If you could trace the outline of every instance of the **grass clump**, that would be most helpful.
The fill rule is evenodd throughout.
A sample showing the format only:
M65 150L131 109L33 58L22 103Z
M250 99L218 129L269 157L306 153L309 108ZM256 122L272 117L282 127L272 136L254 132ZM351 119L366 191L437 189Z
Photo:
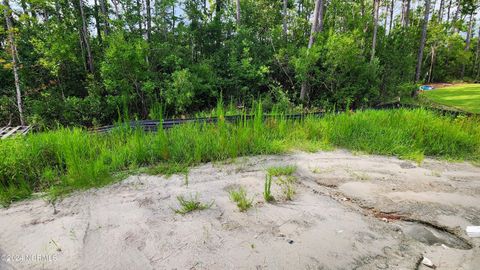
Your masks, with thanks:
M295 165L286 165L288 166L283 166L271 167L267 169L267 173L271 176L276 176L274 177L283 176L289 176L296 172L297 168Z
M272 175L268 174L268 172L265 178L264 189L264 193L263 195L266 202L269 202L274 201L274 198L271 192Z
M175 209L174 208L175 213L184 215L185 214L195 211L208 209L213 205L213 201L209 204L201 203L198 198L198 193L197 195L186 198L183 196L178 196L177 199L179 203L180 207L181 208Z
M284 177L279 177L278 182L281 188L282 192L287 200L291 201L296 193L295 182L296 184L297 179L293 176L288 176Z
M232 201L235 202L237 206L241 212L247 211L248 209L252 207L253 203L253 198L249 199L248 199L246 190L242 187L238 188L239 189L229 191L229 196Z

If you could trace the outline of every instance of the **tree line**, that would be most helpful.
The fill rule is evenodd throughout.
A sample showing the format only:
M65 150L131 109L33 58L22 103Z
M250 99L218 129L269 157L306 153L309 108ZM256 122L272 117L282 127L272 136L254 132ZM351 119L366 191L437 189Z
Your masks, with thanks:
M351 1L329 0L50 0L2 0L0 16L2 26L0 33L0 124L34 124L45 127L59 125L107 125L122 116L141 119L152 118L161 111L170 115L178 115L211 109L220 97L237 106L247 105L255 99L262 99L266 107L292 108L296 106L358 108L398 99L415 93L415 84L458 80L477 81L480 71L480 24L476 24L476 13L479 3L474 0L361 0Z

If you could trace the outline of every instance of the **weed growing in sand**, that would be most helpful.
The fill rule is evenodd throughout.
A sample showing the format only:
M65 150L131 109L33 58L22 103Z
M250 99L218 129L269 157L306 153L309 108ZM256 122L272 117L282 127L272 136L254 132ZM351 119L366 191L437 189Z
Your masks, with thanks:
M370 180L370 176L367 173L363 172L356 172L348 170L346 171L349 172L351 176L359 180L364 181Z
M274 198L271 193L271 189L272 177L269 173L267 173L265 178L264 189L264 198L266 202L270 202L274 200Z
M242 187L241 187L236 190L233 190L229 191L229 195L231 200L236 203L237 206L241 212L243 212L249 209L253 204L253 198L249 199L247 198L247 194L246 190Z
M269 175L278 177L279 176L289 176L293 174L297 169L298 168L294 165L288 165L286 166L281 166L271 167L267 169L267 171Z
M193 211L200 210L204 210L209 208L213 205L213 201L209 204L205 204L200 202L198 198L198 193L197 195L186 198L183 196L178 196L177 199L179 203L180 207L179 209L174 209L175 213L183 215Z
M295 185L295 184L297 180L294 176L288 176L284 177L279 177L278 182L286 199L291 201L296 192Z

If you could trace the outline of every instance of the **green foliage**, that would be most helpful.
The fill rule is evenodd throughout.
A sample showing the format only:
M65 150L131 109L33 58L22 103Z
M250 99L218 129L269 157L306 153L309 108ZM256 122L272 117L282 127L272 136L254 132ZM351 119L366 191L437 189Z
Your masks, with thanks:
M179 203L180 207L179 209L174 209L175 213L184 215L191 212L196 211L198 211L208 209L213 205L213 201L209 204L205 204L200 202L198 199L198 193L195 197L191 196L188 198L183 197L185 196L178 196L177 199Z
M105 51L104 59L101 65L101 74L107 94L106 98L113 102L106 102L112 111L118 108L125 109L135 108L142 116L148 114L148 106L147 102L153 98L154 83L151 80L151 76L147 60L148 44L145 40L135 37L127 38L122 32L118 32L109 36L107 40L108 45ZM124 101L128 107L124 108Z
M297 169L298 168L294 165L289 165L285 166L281 166L271 167L267 169L268 174L272 176L291 176Z
M152 167L148 168L146 172L149 174L154 175L165 175L167 178L175 174L182 174L187 175L189 171L189 169L188 165L183 164L171 163L170 164L166 163L162 163Z
M251 208L253 204L253 198L249 199L247 196L247 192L243 187L237 188L239 189L229 191L229 195L231 200L236 203L237 206L241 212L244 212Z
M441 117L430 111L420 109L412 110L402 110L387 111L371 111L327 117L326 140L335 145L353 150L376 154L394 155L411 159L422 159L424 155L459 160L477 160L479 156L478 148L480 143L479 137L478 119L472 118L465 122L451 117Z
M166 103L176 109L176 113L180 113L185 112L188 107L192 104L194 96L194 82L196 81L196 77L187 69L176 71L172 74L172 80L169 84L168 88L165 94Z
M263 195L266 202L270 202L274 200L274 198L271 194L271 190L272 176L268 173L267 173L265 178L264 189L264 193Z
M296 192L295 185L295 184L297 180L295 177L291 176L287 176L285 177L280 177L278 178L278 182L285 197L285 199L291 201Z
M325 84L329 86L329 91L333 93L333 99L340 108L345 108L351 106L355 108L364 105L369 105L378 100L379 92L379 65L378 61L369 62L366 57L362 57L362 49L359 45L358 41L361 37L356 31L352 34L348 33L344 34L332 34L327 41L325 46L326 52L324 63Z
M293 176L297 169L297 167L293 165L283 166L271 167L267 169L267 176L265 184L265 189L264 196L266 201L268 202L267 198L274 199L270 194L270 188L272 180L272 177L277 177L277 181L287 201L288 200L292 200L295 193L295 189L296 177ZM268 193L267 190L267 181L268 183Z
M19 67L20 83L27 121L43 128L54 128L58 126L88 126L109 125L119 119L144 119L158 116L155 112L161 103L163 116L183 117L213 110L220 95L233 103L234 107L248 107L254 100L263 99L266 111L276 107L286 111L299 105L328 111L334 108L351 109L364 108L410 96L407 86L413 85L423 14L421 5L411 11L409 27L402 25L400 12L395 12L391 30L383 14L379 20L375 57L371 60L373 23L371 2L348 2L337 0L329 1L324 14L322 31L316 35L313 47L307 49L314 1L288 1L287 17L283 18L283 2L270 0L242 1L240 25L235 22L235 1L215 1L206 6L199 0L180 1L176 0L151 1L151 29L147 31L146 7L130 0L122 2L117 15L115 6L107 5L107 12L103 14L98 2L84 1L84 19L79 8L79 2L45 0L12 2L16 15L11 17ZM470 46L466 45L470 14L479 6L475 1L461 1L460 17L456 19L439 18L437 9L430 17L420 82L464 80L473 81L480 79L477 50L478 36L471 39ZM3 27L0 31L0 116L0 124L18 123L14 80L7 31ZM307 101L301 103L298 98L302 84L309 88ZM83 21L87 24L87 33L82 33ZM287 33L283 32L284 18L287 23ZM93 71L86 63L93 61Z

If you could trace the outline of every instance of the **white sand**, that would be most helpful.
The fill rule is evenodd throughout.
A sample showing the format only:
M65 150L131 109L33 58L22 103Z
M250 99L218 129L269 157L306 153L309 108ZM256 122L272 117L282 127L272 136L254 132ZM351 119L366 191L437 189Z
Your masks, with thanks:
M183 176L176 175L169 178L149 176L132 176L121 182L101 189L75 193L56 203L56 210L44 200L33 200L16 203L6 209L0 209L0 269L416 269L421 256L426 256L440 269L477 269L480 264L480 238L467 238L464 227L468 225L480 225L480 168L464 163L451 163L428 160L421 166L393 158L376 156L354 155L345 151L311 153L297 153L289 155L240 158L230 164L206 164L192 169L189 175L189 186L185 185ZM285 201L276 182L272 186L277 203L272 204L264 203L262 194L266 168L273 165L292 165L297 165L297 193L291 202ZM210 209L182 215L175 214L172 208L178 207L177 195L196 195L204 202L215 201ZM227 189L242 185L254 199L256 205L247 212L240 212L229 199ZM442 236L427 226L425 237L421 234L426 230L417 223L398 220L397 215L407 219L418 220L451 230L453 236ZM53 255L47 260L11 259L14 255ZM432 236L440 242L428 244L421 239ZM472 249L464 248L470 244Z

